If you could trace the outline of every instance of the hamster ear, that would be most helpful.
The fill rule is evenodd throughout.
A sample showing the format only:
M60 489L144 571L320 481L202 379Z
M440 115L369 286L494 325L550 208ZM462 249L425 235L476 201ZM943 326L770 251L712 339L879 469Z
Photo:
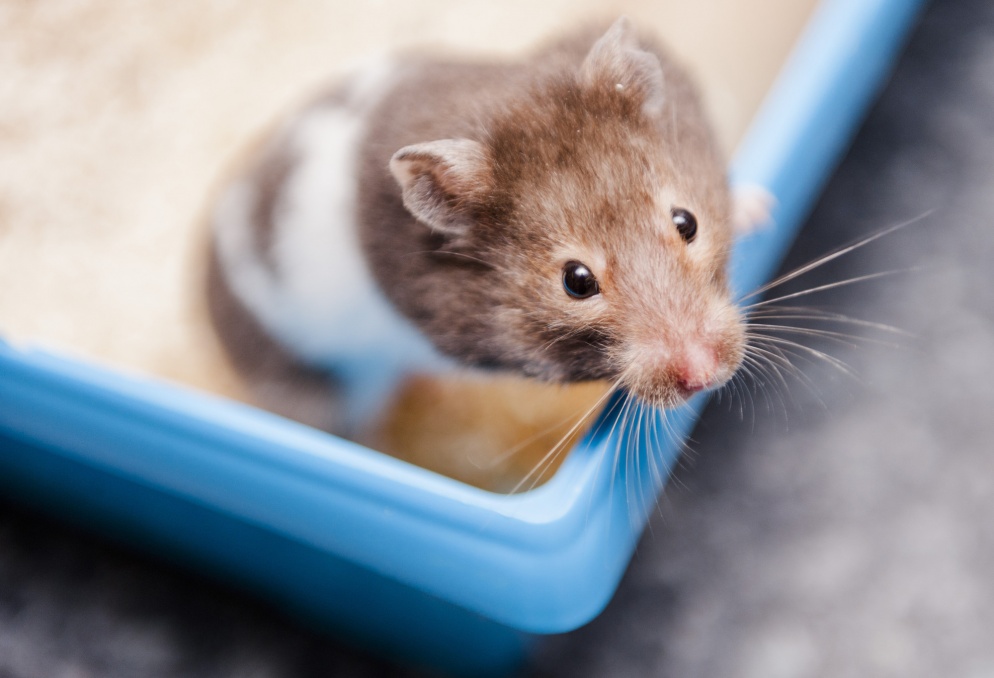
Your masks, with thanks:
M390 170L402 189L403 204L415 217L435 230L453 236L464 236L471 230L473 221L472 211L476 200L489 184L490 168L485 148L481 143L467 139L446 139L406 146L395 153L390 162Z
M622 15L593 46L581 66L581 80L589 88L613 88L622 93L627 93L641 98L643 112L649 116L658 115L662 110L664 102L664 80L660 60L656 55L641 48L635 31L629 19Z

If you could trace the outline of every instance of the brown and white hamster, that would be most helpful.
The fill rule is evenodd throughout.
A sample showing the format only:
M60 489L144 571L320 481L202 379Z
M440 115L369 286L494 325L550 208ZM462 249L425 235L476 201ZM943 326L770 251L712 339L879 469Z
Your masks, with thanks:
M558 383L609 379L652 406L673 407L698 391L723 385L741 364L744 350L744 323L730 296L725 272L733 238L731 199L724 164L692 83L673 61L622 18L605 31L575 34L515 63L466 63L417 57L384 60L369 66L289 120L224 193L214 213L210 301L215 325L237 364L269 387L269 406L292 417L347 433L366 425L405 376L470 368L508 371ZM339 387L341 420L325 422L326 413L295 411L293 390L326 388L316 374L330 374Z

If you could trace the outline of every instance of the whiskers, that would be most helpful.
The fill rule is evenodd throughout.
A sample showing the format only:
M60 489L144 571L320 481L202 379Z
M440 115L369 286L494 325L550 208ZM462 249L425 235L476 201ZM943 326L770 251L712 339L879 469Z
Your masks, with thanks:
M620 391L611 407L605 413L592 435L599 437L600 429L607 424L603 437L604 452L599 463L609 460L608 474L609 482L608 503L616 509L625 511L632 526L638 531L658 504L658 493L668 478L674 465L690 451L687 435L694 420L692 405L685 404L675 409L663 409L641 400L625 391Z
M577 415L565 419L519 443L491 461L494 466L503 464L511 457L524 451L535 441L551 431L568 427L558 440L507 493L512 494L530 491L545 479L548 472L566 454L580 435L585 435L587 440L598 449L597 476L606 476L608 502L618 510L626 511L634 527L641 527L657 505L658 492L668 478L673 465L689 450L686 435L693 420L689 408L685 407L674 410L664 410L638 399L623 389L620 377L590 406Z
M743 296L738 300L740 303L763 294L828 263L853 252L875 241L918 222L927 217L932 212L927 212L914 218L886 228L840 247L805 264L763 285ZM798 297L818 290L812 289L793 295ZM837 286L849 283L845 280L832 284ZM768 300L754 305L765 304L775 300ZM871 274L878 277L882 274Z
M787 273L743 296L739 302L746 324L746 345L741 368L729 384L728 388L748 398L755 412L755 394L761 394L768 410L780 409L786 422L790 382L802 384L823 405L817 390L800 364L823 364L858 382L859 376L852 367L824 347L832 345L849 348L870 343L896 348L901 345L892 338L909 335L902 330L882 323L851 317L841 313L810 306L800 306L793 303L798 299L907 272L914 269L892 270L859 275L806 288L801 290L746 303L810 272L923 219L927 214L878 231L817 258ZM744 398L739 400L740 416L744 416Z
M590 406L578 415L570 416L531 436L490 461L491 465L496 466L505 463L508 459L521 452L538 439L549 433L568 425L568 429L558 440L509 491L509 495L534 489L545 476L547 471L568 451L570 445L582 431L585 426L599 413L602 407L620 388L621 380L619 379L609 386L601 396Z

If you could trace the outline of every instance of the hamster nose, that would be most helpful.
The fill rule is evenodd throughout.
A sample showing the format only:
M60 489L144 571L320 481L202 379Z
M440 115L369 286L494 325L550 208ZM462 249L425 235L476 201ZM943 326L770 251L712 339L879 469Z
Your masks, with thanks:
M686 351L674 365L673 370L676 386L683 394L688 396L708 388L713 385L716 372L718 371L717 358L715 351L704 347L695 347Z
M691 395L706 389L708 387L708 383L704 381L686 377L677 379L676 385L681 392L687 395Z

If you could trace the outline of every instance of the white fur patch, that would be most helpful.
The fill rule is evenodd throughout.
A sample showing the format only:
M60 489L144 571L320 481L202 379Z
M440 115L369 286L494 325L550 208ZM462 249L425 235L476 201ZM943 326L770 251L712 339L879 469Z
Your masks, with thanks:
M350 425L361 426L377 414L401 378L408 373L447 370L451 366L415 326L393 308L374 281L360 248L356 219L358 145L365 130L365 112L389 86L391 70L377 65L352 82L349 106L327 106L310 109L289 128L286 140L296 163L275 203L272 260L275 266L265 264L253 246L250 218L256 190L244 182L232 186L222 200L216 216L216 235L221 258L234 292L273 336L305 362L332 370L344 383Z

